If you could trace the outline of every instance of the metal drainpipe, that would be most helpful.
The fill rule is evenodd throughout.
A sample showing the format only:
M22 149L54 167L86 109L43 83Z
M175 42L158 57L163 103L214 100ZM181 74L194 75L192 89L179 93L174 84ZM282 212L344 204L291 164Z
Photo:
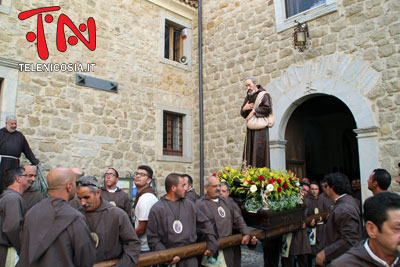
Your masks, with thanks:
M203 65L202 58L203 54L202 47L202 0L198 0L198 47L199 69L199 112L200 134L200 195L203 196L204 194L204 136L203 113Z

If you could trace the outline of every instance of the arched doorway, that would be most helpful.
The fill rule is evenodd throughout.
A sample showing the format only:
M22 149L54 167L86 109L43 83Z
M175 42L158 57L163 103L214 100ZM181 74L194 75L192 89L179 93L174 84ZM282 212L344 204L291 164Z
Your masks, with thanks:
M300 177L307 177L311 180L319 181L326 174L339 171L347 175L350 179L355 178L360 178L358 147L356 135L353 130L358 128L351 112L347 106L340 100L333 96L318 94L301 103L293 112L288 121L285 132L286 148L286 168L293 171Z

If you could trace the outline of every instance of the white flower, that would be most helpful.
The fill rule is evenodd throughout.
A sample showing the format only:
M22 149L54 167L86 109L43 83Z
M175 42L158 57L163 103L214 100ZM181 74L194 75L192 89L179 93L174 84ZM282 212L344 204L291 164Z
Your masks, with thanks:
M252 185L250 188L250 192L253 193L257 191L257 186L256 185Z
M297 180L295 183L296 186L300 186L300 184Z
M275 187L271 184L268 184L267 187L266 186L268 192L272 192L274 188Z

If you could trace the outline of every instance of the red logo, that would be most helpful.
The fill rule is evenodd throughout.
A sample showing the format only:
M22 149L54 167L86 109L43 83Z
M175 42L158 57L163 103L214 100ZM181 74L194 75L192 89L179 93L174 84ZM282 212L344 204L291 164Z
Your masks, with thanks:
M61 14L58 19L57 26L56 42L58 51L65 52L67 48L64 26L68 26L75 35L76 36L68 36L68 43L73 46L78 43L78 39L83 42L88 49L92 51L96 50L96 29L95 20L91 17L88 18L87 25L83 23L80 24L78 29L66 14ZM30 42L37 40L38 55L42 60L46 60L49 56L43 25L42 13L61 10L59 6L55 6L51 7L47 7L21 12L18 16L19 20L24 20L37 14L37 29L36 33L31 31L26 34L26 39ZM45 23L53 23L53 16L48 13L45 17ZM87 30L88 32L89 41L83 36L81 32L85 32Z

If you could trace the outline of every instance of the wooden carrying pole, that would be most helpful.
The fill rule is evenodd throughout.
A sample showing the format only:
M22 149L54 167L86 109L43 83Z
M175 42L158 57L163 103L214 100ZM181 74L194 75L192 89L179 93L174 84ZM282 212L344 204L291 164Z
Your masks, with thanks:
M174 256L178 256L182 259L200 255L206 250L206 242L202 242L200 243L196 243L180 247L172 248L140 255L137 266L142 267L166 263L171 261ZM260 240L277 236L290 232L298 230L302 228L302 225L298 223L294 223L282 227L264 230L256 229L251 232L251 236L256 236L256 238ZM219 249L223 249L241 244L242 236L240 233L232 236L224 237L219 239ZM317 215L310 216L305 219L305 224L310 224L313 219L317 220L321 217L324 221L328 218L329 212L325 212ZM113 259L106 261L100 262L94 265L94 267L108 267L115 266L119 259Z

